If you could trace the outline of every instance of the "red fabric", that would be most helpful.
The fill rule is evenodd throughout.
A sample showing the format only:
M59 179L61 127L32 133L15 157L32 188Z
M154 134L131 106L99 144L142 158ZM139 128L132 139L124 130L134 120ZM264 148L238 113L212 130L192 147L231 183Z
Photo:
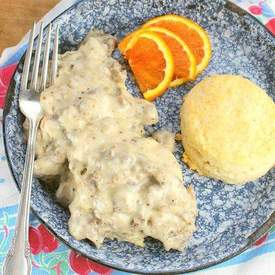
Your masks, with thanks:
M251 13L255 15L260 15L262 12L262 8L261 7L256 5L253 5L248 8Z
M12 77L15 70L17 66L17 64L12 64L4 68L0 68L0 108L2 108L4 107L5 99L6 94Z
M30 226L29 229L29 240L32 254L35 255L42 253L49 253L54 251L58 249L59 245L58 241L52 233L42 224L41 224L36 227ZM87 275L91 272L95 272L101 275L111 275L112 269L92 261L84 257L72 250L70 251L68 260L71 268L76 274L83 275ZM57 274L61 274L60 267L60 263L57 263L54 268Z
M266 24L265 23L266 28L270 30L273 35L275 35L275 18L270 19Z

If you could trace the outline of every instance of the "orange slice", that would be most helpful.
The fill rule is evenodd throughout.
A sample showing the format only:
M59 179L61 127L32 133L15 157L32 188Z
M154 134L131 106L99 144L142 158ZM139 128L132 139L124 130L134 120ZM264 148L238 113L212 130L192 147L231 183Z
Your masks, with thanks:
M158 33L163 39L166 43L170 49L174 59L174 74L172 82L170 84L171 88L177 86L189 80L193 80L196 75L196 60L192 52L185 42L178 36L172 32L166 29L158 27L149 27L151 28L146 28L146 30Z
M189 80L193 80L196 74L196 61L194 56L192 52L183 40L176 35L172 32L166 29L158 27L150 27L145 29L148 31L154 32L161 36L166 43L170 49L174 59L174 74L172 82L170 84L171 88L177 86ZM129 42L134 36L140 34L138 33L144 32L144 28L140 30L136 31L125 38L119 43L119 48L125 55L125 51Z
M144 98L150 101L163 94L169 86L174 74L174 62L172 54L169 48L163 39L155 33L144 30L136 35L130 40L125 49L126 57L133 72L139 87L143 94Z
M118 47L118 48L123 55L127 54L126 53L126 49L130 40L137 34L141 32L140 30L137 30L132 32L126 36L119 42Z
M211 56L211 46L210 41L208 35L204 29L197 24L191 20L181 16L170 14L172 15L166 15L157 17L150 20L142 26L145 28L152 27L152 26L165 28L165 29L169 30L179 36L189 47L192 51L195 57L197 66L197 73L199 73L206 68L210 60Z

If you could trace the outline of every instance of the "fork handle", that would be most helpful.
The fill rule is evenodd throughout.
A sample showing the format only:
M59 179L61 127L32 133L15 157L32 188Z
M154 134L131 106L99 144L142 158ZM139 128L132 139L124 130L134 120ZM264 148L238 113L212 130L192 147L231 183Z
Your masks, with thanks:
M28 141L24 166L22 182L20 202L14 235L11 246L5 261L3 271L3 275L22 275L31 274L31 255L29 241L28 239L29 227L30 197L31 197L31 186L33 175L33 169L35 153L35 145L38 121L29 119L30 126L28 136Z

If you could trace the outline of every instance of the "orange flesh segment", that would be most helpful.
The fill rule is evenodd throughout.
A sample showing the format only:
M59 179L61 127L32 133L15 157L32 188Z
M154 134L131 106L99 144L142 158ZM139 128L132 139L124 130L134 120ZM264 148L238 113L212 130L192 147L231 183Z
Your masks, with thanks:
M135 76L137 82L140 88L143 93L148 90L154 89L163 80L164 76L164 70L166 66L165 60L161 52L153 41L145 38L139 38L133 47L126 52L126 57L129 61L129 64Z
M192 52L183 40L178 36L172 32L166 29L158 27L153 27L149 26L146 30L157 33L164 41L167 45L171 51L172 55L174 59L174 75L170 86L177 86L189 80L194 80L196 73L196 63L195 58ZM121 40L118 47L123 54L125 54L127 47L128 43L130 42L133 37L144 31L144 29L140 29L131 33Z
M200 64L204 56L204 44L202 39L196 30L189 28L188 26L181 23L170 21L163 20L163 21L158 22L148 25L149 26L155 26L165 28L171 31L180 37L189 47L192 51L195 57L197 65L198 64Z
M175 65L173 80L180 78L186 79L186 81L189 77L189 74L190 62L186 54L183 50L180 44L174 39L164 34L160 33L158 33L163 39L169 47L174 58L174 67Z

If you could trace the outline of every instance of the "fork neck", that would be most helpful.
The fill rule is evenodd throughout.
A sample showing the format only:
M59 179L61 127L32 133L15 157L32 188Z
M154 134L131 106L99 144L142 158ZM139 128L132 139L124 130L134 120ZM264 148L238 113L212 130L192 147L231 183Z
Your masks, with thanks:
M22 180L21 197L19 207L19 211L18 215L16 228L18 233L24 240L26 243L28 240L29 216L30 208L31 186L33 177L33 170L35 154L35 146L36 136L38 124L38 120L33 120L29 120L29 125L28 142L27 147L24 167Z

